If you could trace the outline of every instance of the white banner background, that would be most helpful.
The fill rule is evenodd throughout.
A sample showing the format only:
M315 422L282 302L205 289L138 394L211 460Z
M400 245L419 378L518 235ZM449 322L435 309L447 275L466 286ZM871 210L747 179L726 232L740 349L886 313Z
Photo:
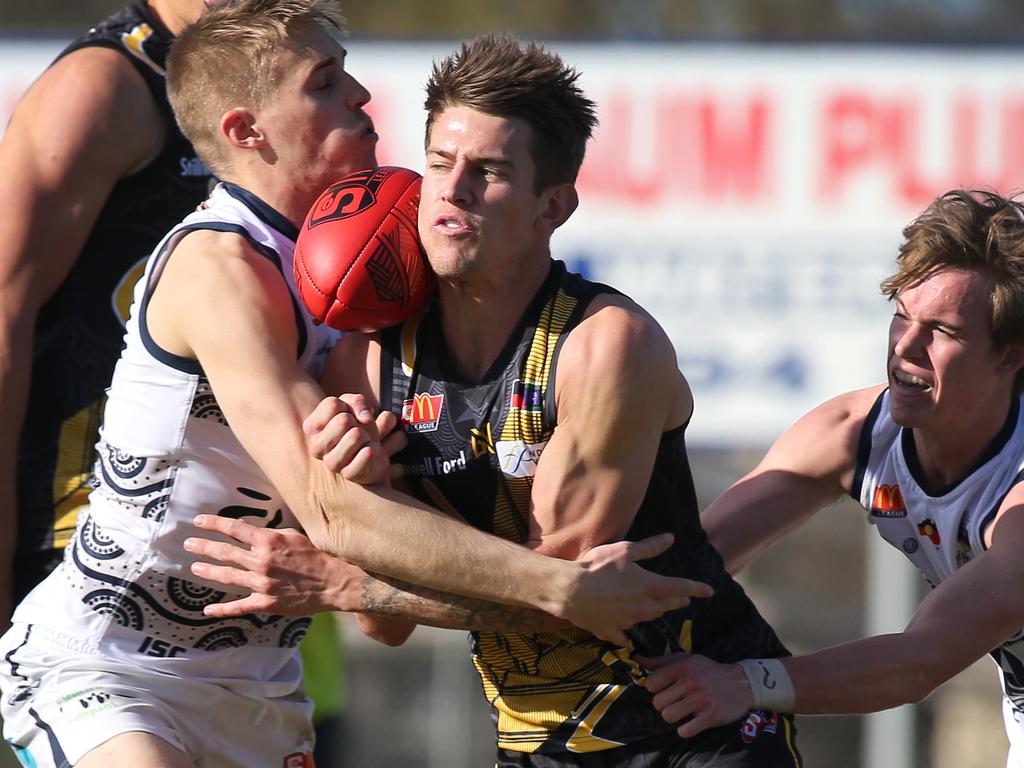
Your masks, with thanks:
M581 208L553 240L554 254L591 278L618 287L650 310L669 332L697 400L689 441L696 446L761 445L773 439L804 411L830 396L884 379L888 307L877 285L891 270L902 227L937 193L959 186L990 187L1004 193L1024 185L1024 87L1016 76L1024 59L1015 53L867 48L562 44L553 46L583 73L580 83L598 103L601 124L580 176ZM381 135L380 162L422 169L423 85L432 60L450 51L451 44L369 43L351 40L348 67L375 96L369 107ZM0 41L0 120L4 125L17 97L59 49L62 41ZM621 393L642 406L643 392Z

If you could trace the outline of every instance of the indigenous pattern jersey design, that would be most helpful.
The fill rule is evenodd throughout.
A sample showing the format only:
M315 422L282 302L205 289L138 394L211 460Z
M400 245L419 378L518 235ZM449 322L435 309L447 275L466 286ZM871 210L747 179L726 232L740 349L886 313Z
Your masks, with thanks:
M116 367L105 412L95 471L96 485L61 565L20 604L14 620L48 627L85 652L101 649L104 654L159 669L180 669L184 659L192 676L241 681L277 681L286 672L298 682L294 651L310 620L258 614L223 621L204 616L203 606L231 598L214 585L199 581L189 572L192 559L183 548L183 539L196 533L191 521L198 512L240 519L261 527L297 527L297 523L273 485L236 439L198 362L162 350L149 334L146 317L149 300L173 249L187 232L203 229L237 233L276 265L291 290L300 342L297 359L312 376L319 376L324 358L339 334L325 326L314 326L299 306L291 272L296 227L252 195L226 183L215 188L207 207L188 216L157 248L137 286L124 349Z
M1004 427L971 472L960 481L932 496L922 488L918 478L923 477L916 451L912 431L898 426L890 416L888 389L879 396L863 426L851 496L868 511L868 518L884 539L902 552L920 571L933 587L986 550L983 535L1009 491L1024 479L1024 413L1020 398L1014 400ZM1003 712L1009 740L1016 750L1024 749L1024 631L1020 631L990 653L1000 670L1004 693Z
M673 549L644 565L660 573L703 580L715 587L715 596L634 629L630 646L621 650L581 630L526 634L473 632L470 644L486 697L496 710L499 748L550 754L599 751L672 731L654 709L648 693L638 684L644 673L631 658L632 651L655 655L679 649L699 652L722 661L782 655L787 652L737 584L729 578L699 524L698 507L684 445L684 426L663 434L648 490L627 537L634 540L668 530L676 534ZM435 310L383 334L381 377L382 407L398 413L410 440L400 457L421 498L443 509L454 510L476 527L520 543L526 538L533 476L555 427L554 384L559 348L595 295L615 291L567 272L562 262L554 262L549 275L482 384L461 383L445 350L439 315Z
M35 331L31 387L18 458L18 499L19 521L18 560L15 569L19 597L46 573L41 552L64 546L74 528L76 511L85 504L104 392L120 352L132 286L140 274L146 257L165 234L210 193L210 174L177 127L166 97L163 65L172 37L143 2L113 15L66 48L61 57L85 47L105 47L121 52L144 80L161 117L166 138L162 152L148 166L115 184L69 275L39 313Z

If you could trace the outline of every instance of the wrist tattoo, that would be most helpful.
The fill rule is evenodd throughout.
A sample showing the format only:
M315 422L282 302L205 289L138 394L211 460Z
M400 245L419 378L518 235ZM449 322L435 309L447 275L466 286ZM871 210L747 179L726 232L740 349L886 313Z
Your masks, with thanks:
M529 634L543 631L547 615L539 611L523 607L506 605L427 588L387 576L367 573L363 580L360 610L367 613L396 616L442 627Z

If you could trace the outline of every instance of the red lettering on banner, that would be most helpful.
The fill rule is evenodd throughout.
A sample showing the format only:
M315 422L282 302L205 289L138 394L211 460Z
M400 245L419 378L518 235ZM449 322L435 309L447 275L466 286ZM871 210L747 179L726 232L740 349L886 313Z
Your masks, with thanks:
M724 110L708 97L700 104L701 145L703 164L703 186L708 197L721 198L732 192L739 198L747 201L770 193L766 159L770 112L769 105L763 97L753 96L738 110Z
M577 186L587 198L620 200L632 205L657 204L680 198L695 198L717 203L730 197L743 203L770 198L774 187L769 163L775 107L766 96L755 94L732 100L709 93L693 94L664 90L652 99L618 89L599 100L603 106L598 132L581 171Z
M879 174L891 193L893 203L919 210L937 194L955 187L975 188L988 187L1007 193L1024 186L1024 146L1019 138L1024 130L1024 101L1020 95L991 104L982 103L974 93L960 92L949 97L937 110L946 120L924 119L921 101L911 92L896 98L875 98L862 91L843 90L832 95L824 104L821 120L822 151L818 188L821 199L832 204L841 202L850 184L865 173ZM939 153L925 149L937 132ZM986 125L997 130L982 131Z

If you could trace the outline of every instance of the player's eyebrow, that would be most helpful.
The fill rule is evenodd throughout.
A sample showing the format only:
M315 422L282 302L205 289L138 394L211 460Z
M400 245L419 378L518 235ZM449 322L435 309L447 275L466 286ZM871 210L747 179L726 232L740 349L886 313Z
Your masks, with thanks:
M497 166L508 169L512 169L514 165L512 161L502 156L474 156L467 159L468 161L475 165ZM427 155L435 155L445 160L454 161L456 158L456 153L442 148L436 148L432 147L427 150Z
M903 302L899 297L895 297L895 303L897 308L901 313L918 322L956 334L962 332L962 327L949 321L934 317L913 318Z
M336 65L343 66L343 59L339 60L335 55L329 55L320 58L314 61L310 68L310 76L326 68L329 68Z

